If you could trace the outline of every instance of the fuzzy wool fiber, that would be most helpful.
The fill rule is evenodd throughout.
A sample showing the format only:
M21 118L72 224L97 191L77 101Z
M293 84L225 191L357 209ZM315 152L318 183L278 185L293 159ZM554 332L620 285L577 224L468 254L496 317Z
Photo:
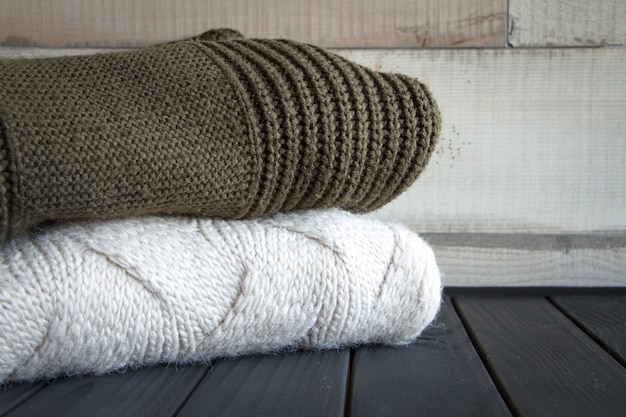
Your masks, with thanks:
M441 301L440 273L432 251L425 241L402 225L384 223L370 216L353 214L336 209L291 212L252 220L219 220L195 217L151 216L116 220L59 223L28 232L0 246L0 382L26 381L90 373L100 374L124 368L154 364L208 361L218 357L274 352L286 349L320 349L371 343L404 344L413 340L433 320Z

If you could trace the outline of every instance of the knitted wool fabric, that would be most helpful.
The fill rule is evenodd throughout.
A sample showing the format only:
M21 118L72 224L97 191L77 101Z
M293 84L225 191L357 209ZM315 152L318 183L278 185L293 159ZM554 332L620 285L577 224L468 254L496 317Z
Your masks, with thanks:
M339 207L355 211L369 211L387 203L411 184L426 165L441 127L436 103L424 85L406 76L373 72L315 46L287 40L239 40L235 31L202 36L134 51L58 58L0 60L0 242L49 219L104 218L163 213L199 214L229 219L250 218L297 209Z
M22 235L2 245L0 256L0 382L48 378L66 374L101 373L128 366L167 362L188 362L249 353L270 352L286 348L327 348L364 343L402 344L413 340L433 318L440 306L440 274L432 251L424 241L403 226L384 223L369 216L330 209L293 212L255 220L202 220L198 218L170 216L57 225Z

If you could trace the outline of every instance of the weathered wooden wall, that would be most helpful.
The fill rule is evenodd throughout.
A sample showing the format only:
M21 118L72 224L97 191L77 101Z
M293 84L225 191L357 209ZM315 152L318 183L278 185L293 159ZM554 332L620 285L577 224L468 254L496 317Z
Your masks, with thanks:
M434 246L448 285L626 285L626 2L619 0L586 1L578 0L496 0L290 1L286 0L236 1L115 0L75 2L68 0L2 0L0 6L0 57L35 56L98 52L99 48L135 47L186 37L212 27L234 27L252 37L285 37L336 48L336 52L374 69L404 73L420 78L430 86L442 109L444 125L440 144L425 173L405 194L376 213L382 218L404 222L425 235Z

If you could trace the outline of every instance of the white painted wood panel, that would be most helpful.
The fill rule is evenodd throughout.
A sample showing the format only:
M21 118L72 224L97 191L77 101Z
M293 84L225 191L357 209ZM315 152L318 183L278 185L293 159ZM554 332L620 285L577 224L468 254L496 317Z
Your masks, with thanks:
M626 45L626 1L621 0L509 0L509 43L513 46L533 47L538 46L583 46Z
M95 1L55 0L1 0L0 5L0 44L7 46L115 47L140 46L193 36L211 28L226 27L237 29L249 37L288 38L332 47L396 46L401 47L428 46L506 46L506 0L376 0L224 0L216 1L194 0L113 0Z
M619 48L581 49L461 50L343 50L338 52L355 61L379 70L401 72L420 78L429 85L440 105L444 122L441 141L427 169L409 190L377 213L382 218L399 220L425 232L491 232L552 233L626 230L626 76L626 49Z

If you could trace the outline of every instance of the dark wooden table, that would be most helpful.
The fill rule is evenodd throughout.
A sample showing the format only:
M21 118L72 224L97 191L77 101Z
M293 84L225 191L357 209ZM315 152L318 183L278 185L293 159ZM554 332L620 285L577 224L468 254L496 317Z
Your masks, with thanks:
M320 352L292 352L273 356L251 357L218 361L212 365L153 367L96 377L67 378L50 383L23 384L0 389L0 416L316 416L567 416L626 416L626 288L584 289L549 288L519 289L452 288L446 290L446 298L436 323L415 343L406 347L366 347Z

